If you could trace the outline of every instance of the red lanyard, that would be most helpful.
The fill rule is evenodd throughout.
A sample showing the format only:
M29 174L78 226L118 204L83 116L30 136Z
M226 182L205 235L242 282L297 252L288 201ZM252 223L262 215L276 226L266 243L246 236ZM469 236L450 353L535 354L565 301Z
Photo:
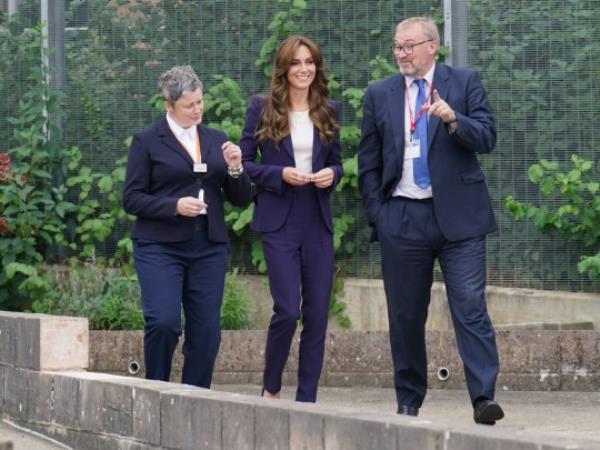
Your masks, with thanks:
M410 134L413 135L416 128L418 122L425 112L421 107L415 119L412 109L411 103L409 97L408 91L409 89L409 85L406 85L405 93L407 105L408 105L409 111ZM424 102L422 106L427 105L431 97L433 90L432 84L429 93Z

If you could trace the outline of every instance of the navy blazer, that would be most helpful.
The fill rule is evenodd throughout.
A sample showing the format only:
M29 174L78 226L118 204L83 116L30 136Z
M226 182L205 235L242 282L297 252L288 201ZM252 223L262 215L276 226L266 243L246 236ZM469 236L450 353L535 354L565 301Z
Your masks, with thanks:
M245 169L256 186L256 192L254 197L255 205L251 229L261 232L275 231L283 225L288 215L293 196L292 186L285 182L282 177L283 167L295 167L295 162L292 143L290 134L284 138L278 148L270 141L266 140L258 142L255 136L256 131L265 102L265 98L257 95L250 98L240 144L243 155L243 163ZM334 173L334 180L332 185L325 189L317 189L319 205L323 220L329 231L333 234L333 227L329 195L342 177L339 131L331 142L321 142L316 126L314 132L312 164L314 174L323 168L330 167ZM337 118L339 107L338 103L333 103ZM260 162L256 162L257 150L260 150Z
M487 234L496 230L496 224L484 175L478 162L477 153L490 153L496 144L496 134L493 116L484 88L478 74L474 70L450 67L442 64L436 64L432 86L454 110L459 124L458 131L453 135L437 116L430 116L428 140L429 148L428 160L432 186L434 210L442 233L450 242ZM368 220L372 226L376 223L381 205L390 198L402 175L405 137L404 121L406 81L403 75L397 74L369 86L365 95L361 137L358 151L359 185Z
M208 237L213 242L229 242L224 219L223 202L225 198L236 206L246 206L251 200L250 178L245 173L236 179L227 174L227 166L223 156L221 146L227 139L224 133L198 124L198 130L201 142L202 162L207 164L207 173L200 176L193 173L193 160L171 131L165 117L159 121L135 134L129 152L123 196L123 205L126 212L135 215L137 219L132 230L132 238L164 242L177 242L192 239L197 218L181 216L176 213L176 206L179 198L189 196L197 198L201 186L205 191L205 203L207 203Z

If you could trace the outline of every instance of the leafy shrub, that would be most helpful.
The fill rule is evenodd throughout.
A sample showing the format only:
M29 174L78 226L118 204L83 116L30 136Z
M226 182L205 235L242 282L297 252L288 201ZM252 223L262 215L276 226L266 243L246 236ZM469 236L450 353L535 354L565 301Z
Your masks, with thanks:
M221 309L221 328L225 330L235 330L250 329L252 324L250 306L250 301L243 283L238 277L238 270L236 267L232 272L228 273L226 277L222 308Z
M585 247L597 249L600 242L600 183L591 177L593 162L584 159L574 154L571 158L573 168L566 172L561 172L558 163L552 161L542 160L530 167L528 172L529 178L532 183L538 184L543 195L551 199L555 199L561 204L553 210L546 206L536 206L530 203L521 202L508 195L505 201L506 207L516 220L530 219L540 231L547 233L557 233L570 240L580 240ZM583 255L577 267L580 273L587 273L591 279L600 279L600 251L593 255Z
M125 272L96 263L87 263L83 264L74 259L69 266L49 266L44 268L45 279L49 280L47 287L48 295L40 296L33 303L31 307L32 312L59 315L88 317L91 329L120 330L131 330L142 329L144 324L143 316L140 306L140 292L136 277Z
M127 268L112 268L97 262L82 263L73 258L68 266L42 266L40 271L30 266L11 265L11 270L24 272L30 293L35 285L39 287L37 298L31 305L31 312L58 315L87 317L92 330L141 330L145 325L140 303L140 290L136 275L129 272ZM250 299L246 293L245 286L238 276L238 271L235 269L226 275L225 287L221 315L222 329L229 330L250 329L252 325Z
M60 144L61 134L56 121L61 115L59 104L61 95L50 88L47 81L48 71L44 65L40 67L31 67L28 79L30 83L19 102L18 115L8 119L14 129L13 135L16 146L0 154L0 274L0 308L11 309L22 309L28 306L27 292L28 287L41 288L42 278L29 279L29 284L23 285L25 279L35 274L35 265L52 256L54 245L65 245L66 215L76 207L65 199L67 188L56 181L63 177L65 164L75 149L63 149ZM18 51L24 55L43 54L41 43L42 36L39 26L30 30L20 43ZM9 274L8 267L12 263L12 268Z

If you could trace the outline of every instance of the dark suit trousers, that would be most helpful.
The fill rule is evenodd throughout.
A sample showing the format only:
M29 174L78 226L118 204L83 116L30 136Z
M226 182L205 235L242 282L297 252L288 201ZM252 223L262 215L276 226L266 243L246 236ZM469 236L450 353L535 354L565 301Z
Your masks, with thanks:
M228 245L224 243L213 243L208 240L206 218L199 218L199 225L192 239L184 242L166 243L142 240L134 240L134 253L135 265L141 289L142 305L145 320L144 351L146 378L158 380L169 381L173 355L182 331L181 320L182 305L185 318L185 331L182 351L184 356L182 383L210 388L213 369L220 343L220 315L228 253Z
M294 198L286 221L282 228L274 232L262 233L261 237L267 266L271 293L274 301L273 314L269 327L265 353L265 367L263 385L266 390L272 393L280 392L283 373L298 320L302 318L302 331L300 336L298 385L296 401L316 402L318 383L323 363L325 338L327 326L329 301L332 284L334 262L333 249L333 239L322 219L316 194L316 187L308 185L294 188Z
M418 201L394 197L384 204L377 217L377 231L381 245L383 277L388 306L391 348L394 367L394 379L398 404L420 407L425 397L427 385L427 366L425 342L425 329L433 277L434 260L438 257L445 281L450 310L460 355L463 361L468 391L473 402L479 397L493 399L499 364L493 327L487 311L484 294L486 273L485 237L477 237L455 242L446 241L439 228L435 215L432 201Z

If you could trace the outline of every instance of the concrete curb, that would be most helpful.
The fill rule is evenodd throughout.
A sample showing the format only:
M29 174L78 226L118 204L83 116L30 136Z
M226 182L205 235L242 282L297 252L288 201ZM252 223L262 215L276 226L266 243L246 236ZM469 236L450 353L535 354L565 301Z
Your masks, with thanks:
M132 449L210 449L287 450L306 449L351 450L355 449L484 450L551 450L598 449L598 442L550 437L540 434L492 428L449 421L429 421L390 414L359 412L353 413L336 408L285 401L272 402L261 398L208 390L190 386L78 370L62 371L46 371L43 367L74 366L78 358L61 360L69 355L84 355L87 342L83 339L62 340L62 352L51 351L52 358L39 358L47 343L35 337L41 328L62 327L61 321L50 316L36 315L6 315L0 312L0 335L17 349L0 360L0 412L18 425L40 432L74 448L94 450ZM32 359L12 355L32 355Z
M83 449L228 449L252 450L297 449L410 449L433 450L475 449L480 450L519 450L598 449L598 442L557 438L529 432L520 432L447 421L430 421L389 414L361 412L351 413L334 408L282 400L274 402L255 397L201 389L196 387L110 375L81 372L37 372L24 369L2 369L7 389L14 390L14 394L3 398L2 413L18 424L45 434L74 448Z

